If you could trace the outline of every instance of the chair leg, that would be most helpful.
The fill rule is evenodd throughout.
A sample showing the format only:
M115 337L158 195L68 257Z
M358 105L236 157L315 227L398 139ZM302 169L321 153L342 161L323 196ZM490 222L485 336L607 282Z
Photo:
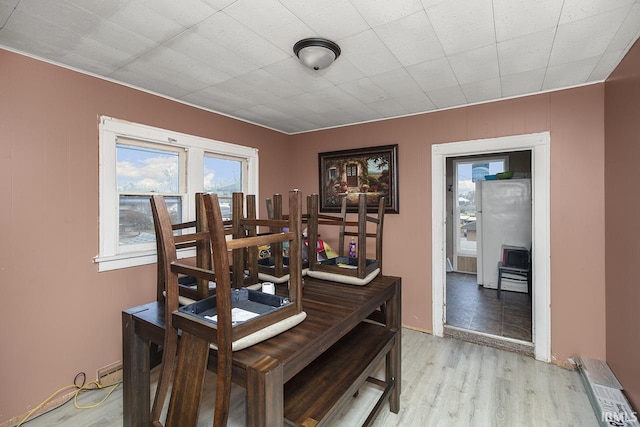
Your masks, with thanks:
M502 277L502 273L499 269L498 281L497 286L497 298L500 299L501 299L501 287Z

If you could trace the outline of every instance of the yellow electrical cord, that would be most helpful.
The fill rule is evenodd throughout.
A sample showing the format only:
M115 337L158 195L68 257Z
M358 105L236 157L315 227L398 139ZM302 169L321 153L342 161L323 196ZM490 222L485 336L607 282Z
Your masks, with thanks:
M56 396L64 391L71 389L76 389L73 399L74 399L74 404L77 409L91 409L99 406L105 402L113 392L118 387L120 383L109 386L104 386L97 381L91 381L88 385L95 384L95 387L90 388L84 385L84 380L82 385L75 384L75 380L81 375L86 377L85 373L79 373L74 380L74 384L65 386L59 389L48 397L41 403L27 414L15 427L19 427L24 423L37 411ZM103 388L111 387L111 389L101 401L87 406L81 406L78 402L78 397L82 392L103 389Z

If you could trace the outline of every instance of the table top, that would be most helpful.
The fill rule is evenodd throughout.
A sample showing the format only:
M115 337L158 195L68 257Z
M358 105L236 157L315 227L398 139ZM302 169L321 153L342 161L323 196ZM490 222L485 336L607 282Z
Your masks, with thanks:
M306 319L295 327L266 341L233 353L234 376L241 380L247 367L255 364L266 355L278 360L283 364L284 381L288 380L311 362L320 353L328 348L346 334L378 307L383 304L399 292L400 278L388 276L378 276L366 286L354 286L305 277L302 301L303 309L307 314ZM136 317L136 333L144 336L154 342L162 344L164 324L164 307L154 302L124 311ZM277 293L286 293L286 287L278 284Z

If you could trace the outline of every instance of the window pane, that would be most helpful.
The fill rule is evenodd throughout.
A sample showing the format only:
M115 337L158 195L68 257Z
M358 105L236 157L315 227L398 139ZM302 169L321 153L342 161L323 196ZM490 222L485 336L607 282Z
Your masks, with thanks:
M240 160L208 156L204 156L204 179L203 188L205 192L214 193L218 195L222 217L226 220L231 219L232 192L243 192L243 186L242 178L243 162Z
M117 191L122 192L141 192L180 193L180 159L179 152L129 145L117 144L116 148L117 154Z
M121 195L119 198L119 246L132 245L136 245L155 242L155 236L154 225L149 196L141 196ZM173 224L182 222L182 200L180 196L171 197L165 196L165 202Z
M475 181L485 180L486 175L492 175L497 173L504 172L505 166L504 158L499 160L478 160L474 162L462 163L457 164L457 193L458 231L458 252L470 255L477 255L476 229L475 183Z

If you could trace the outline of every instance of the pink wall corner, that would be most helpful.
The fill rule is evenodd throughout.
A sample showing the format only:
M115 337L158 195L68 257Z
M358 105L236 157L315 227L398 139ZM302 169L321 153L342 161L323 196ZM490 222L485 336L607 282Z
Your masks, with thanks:
M551 294L552 316L552 357L562 365L570 356L582 356L602 359L606 358L605 334L604 209L604 84L573 90L550 93L551 143Z
M636 411L640 411L640 318L640 288L637 275L637 263L640 256L634 213L640 212L640 201L637 196L637 173L640 154L640 77L640 42L636 43L605 83L605 107L606 149L605 153L606 203L606 328L607 362L623 386L626 394Z

